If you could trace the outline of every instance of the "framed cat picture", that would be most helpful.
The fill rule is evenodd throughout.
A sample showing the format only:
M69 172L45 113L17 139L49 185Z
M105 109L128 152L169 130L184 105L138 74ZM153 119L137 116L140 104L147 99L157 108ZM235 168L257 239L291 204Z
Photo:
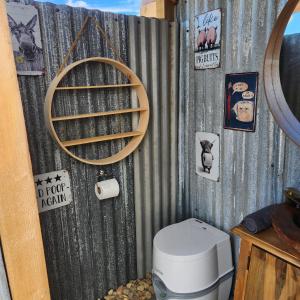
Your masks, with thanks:
M224 128L227 129L254 132L256 124L257 99L258 79L258 72L250 72L248 73L242 73L226 74L225 81L225 94L224 117Z
M217 134L205 132L196 132L195 141L196 163L196 173L200 176L208 179L214 181L219 181L219 166L220 148L219 135Z

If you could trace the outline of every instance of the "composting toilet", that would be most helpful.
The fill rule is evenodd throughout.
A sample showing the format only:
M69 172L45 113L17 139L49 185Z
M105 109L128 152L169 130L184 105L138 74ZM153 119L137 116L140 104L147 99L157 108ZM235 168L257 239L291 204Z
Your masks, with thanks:
M231 248L229 235L208 224L193 218L176 224L168 226L159 231L154 238L153 247L153 283L157 300L177 300L182 299L205 300L228 300L232 282L233 269Z

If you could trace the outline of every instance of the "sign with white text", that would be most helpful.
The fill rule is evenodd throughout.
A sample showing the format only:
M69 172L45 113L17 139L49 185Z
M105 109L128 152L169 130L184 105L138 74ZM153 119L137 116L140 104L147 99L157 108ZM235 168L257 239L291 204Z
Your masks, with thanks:
M220 66L221 44L221 9L216 9L202 14L195 17L195 26L194 30L195 42L195 69L203 69L216 68Z
M72 201L72 197L70 185L70 180L69 176L68 171L64 170L52 172L36 175L34 177L35 185L38 204L39 212L42 212L50 210L70 204Z

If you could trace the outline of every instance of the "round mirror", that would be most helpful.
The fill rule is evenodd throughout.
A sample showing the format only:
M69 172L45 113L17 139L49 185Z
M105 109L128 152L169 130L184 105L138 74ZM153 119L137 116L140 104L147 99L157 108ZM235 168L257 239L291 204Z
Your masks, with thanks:
M287 25L285 29L281 47L280 59L279 63L280 75L280 79L283 92L287 103L290 109L297 119L300 121L300 8L298 5L290 17Z
M264 78L266 94L269 107L274 117L278 124L291 139L300 146L300 0L289 0L279 16L271 34L266 52L264 68Z

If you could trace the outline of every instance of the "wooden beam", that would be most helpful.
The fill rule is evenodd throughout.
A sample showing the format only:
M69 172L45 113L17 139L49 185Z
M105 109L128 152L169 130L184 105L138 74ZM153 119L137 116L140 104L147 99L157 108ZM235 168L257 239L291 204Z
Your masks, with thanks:
M241 242L239 259L236 278L234 294L234 300L240 300L245 299L245 291L248 273L249 262L251 253L252 244L248 241L242 239Z
M152 18L165 19L169 21L174 21L175 9L176 3L177 5L177 0L143 0L141 4L140 13L141 16L148 17Z
M26 299L37 300L50 300L50 296L44 252L33 178L31 162L29 153L27 137L15 66L5 4L5 1L0 1L0 47L1 51L0 68L0 109L1 113L0 124L0 137L1 141L0 154L1 163L0 174L0 235L11 293L14 300L22 300Z

